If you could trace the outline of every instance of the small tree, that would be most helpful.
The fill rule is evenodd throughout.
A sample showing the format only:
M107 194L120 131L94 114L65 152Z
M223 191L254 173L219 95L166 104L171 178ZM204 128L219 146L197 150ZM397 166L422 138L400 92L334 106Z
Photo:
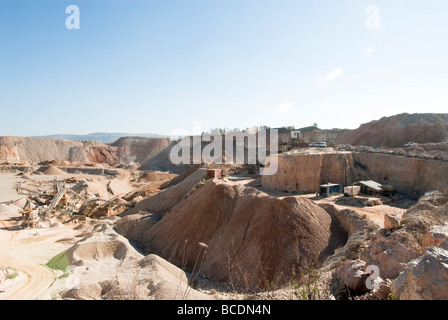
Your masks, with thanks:
M293 280L292 279L292 283L303 301L304 300L315 300L318 290L317 282L319 278L318 272L312 268L311 268L304 271L301 275L299 281ZM294 272L292 276L297 276Z

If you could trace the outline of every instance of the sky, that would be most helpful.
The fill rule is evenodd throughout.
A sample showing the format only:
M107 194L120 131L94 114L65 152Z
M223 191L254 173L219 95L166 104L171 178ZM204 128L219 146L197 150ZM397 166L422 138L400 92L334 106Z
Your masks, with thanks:
M0 0L0 135L23 136L58 134L85 134L95 132L113 132L169 134L181 130L193 133L214 128L244 129L254 125L307 127L316 123L322 129L341 128L355 129L363 123L400 113L448 113L448 42L445 37L448 30L448 1L444 0L119 0ZM73 5L80 11L66 10Z

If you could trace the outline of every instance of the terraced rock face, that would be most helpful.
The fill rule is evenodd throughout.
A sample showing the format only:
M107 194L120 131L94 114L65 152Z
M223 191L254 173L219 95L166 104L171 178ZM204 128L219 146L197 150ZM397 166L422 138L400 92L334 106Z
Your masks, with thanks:
M316 267L328 256L333 253L335 248L343 245L346 240L346 234L335 220L323 209L306 199L288 198L273 198L253 188L246 188L241 185L231 185L213 179L179 202L166 213L161 220L150 227L144 236L146 247L149 252L159 255L177 266L184 266L187 271L199 271L218 281L228 281L234 285L247 288L259 287L266 288L272 283L279 285L287 283L293 273L311 267Z
M403 192L416 192L420 194L435 190L444 190L448 176L448 162L442 161L412 158L378 153L355 153L292 154L288 155L279 155L277 174L269 176L262 176L262 186L278 190L313 192L319 192L319 185L331 182L347 186L357 181L366 180L373 180L386 185L393 185L395 190Z

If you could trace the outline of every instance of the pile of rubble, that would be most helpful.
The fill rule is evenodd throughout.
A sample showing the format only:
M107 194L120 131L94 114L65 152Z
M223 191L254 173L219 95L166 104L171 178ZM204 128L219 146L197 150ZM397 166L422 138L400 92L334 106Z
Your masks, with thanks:
M417 204L399 214L384 214L384 228L373 230L369 233L365 232L366 228L359 228L365 235L356 239L356 253L345 259L336 264L334 286L341 285L356 299L389 299L412 300L447 300L448 293L448 196L440 191L432 194L421 197ZM370 287L369 277L373 281ZM341 215L340 211L335 213Z
M14 186L17 193L25 197L13 203L21 209L23 222L21 226L25 228L32 227L44 226L46 221L63 223L67 223L81 216L97 219L103 217L116 216L134 207L136 202L150 195L157 193L159 189L147 183L137 188L133 188L125 181L115 178L108 180L83 179L72 177L72 178L61 180L56 179L48 181L38 181L31 179L23 179ZM22 178L26 177L21 173Z

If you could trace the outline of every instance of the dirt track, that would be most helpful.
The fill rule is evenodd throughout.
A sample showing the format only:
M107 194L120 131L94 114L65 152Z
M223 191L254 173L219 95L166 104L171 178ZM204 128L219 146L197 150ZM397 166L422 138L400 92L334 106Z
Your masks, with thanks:
M15 220L19 215L9 214L0 214L0 256L0 266L11 269L16 271L18 275L15 279L6 281L11 283L4 292L0 292L0 300L23 300L52 299L52 291L50 288L57 278L56 272L45 265L53 256L68 248L70 244L56 241L68 236L71 232L65 227L53 229L34 229L22 230L18 229L19 221Z

